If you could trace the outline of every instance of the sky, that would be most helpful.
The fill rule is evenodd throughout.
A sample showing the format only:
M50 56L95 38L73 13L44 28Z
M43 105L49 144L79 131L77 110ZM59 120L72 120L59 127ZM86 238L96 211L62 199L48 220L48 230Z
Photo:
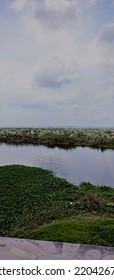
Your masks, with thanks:
M6 127L67 126L90 127L114 127L114 0L0 0L0 127Z

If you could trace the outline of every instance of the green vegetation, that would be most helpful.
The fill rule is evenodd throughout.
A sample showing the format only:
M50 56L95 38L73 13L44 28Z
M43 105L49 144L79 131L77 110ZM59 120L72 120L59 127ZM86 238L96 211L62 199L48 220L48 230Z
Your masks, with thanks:
M34 230L31 230L26 236L30 237L33 239L44 240L63 241L76 243L83 244L93 244L93 243L98 245L109 246L113 245L114 247L114 220L112 219L94 220L88 219L88 217L87 216L85 221L84 217L80 217L80 219L70 219L61 221L42 226ZM24 237L24 233L22 236Z
M40 168L20 166L21 165L12 165L10 166L4 166L0 167L0 236L6 236L19 237L39 239L90 244L114 246L114 188L103 186L95 186L86 182L81 183L78 187L72 184L63 179L56 177L52 172Z
M84 129L66 128L68 129L62 128L1 128L0 131L0 142L10 143L15 144L28 144L30 143L40 145L40 144L45 145L50 147L54 147L56 146L68 149L68 148L72 148L80 146L85 147L99 148L104 149L109 148L114 149L114 129Z

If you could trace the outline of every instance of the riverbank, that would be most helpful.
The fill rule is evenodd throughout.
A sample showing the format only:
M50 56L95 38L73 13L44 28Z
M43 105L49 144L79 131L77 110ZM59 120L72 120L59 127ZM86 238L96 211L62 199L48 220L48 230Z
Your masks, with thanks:
M77 186L70 183L63 179L57 177L50 171L39 168L22 166L20 165L13 165L9 166L4 166L0 167L0 236L20 237L34 239L68 242L73 243L89 244L110 246L114 246L114 199L114 188L103 186L93 186L92 184L84 182Z
M106 149L114 149L114 129L98 129L92 128L84 129L78 128L80 129L74 128L1 128L0 131L0 140L1 144L2 142L14 144L30 144L45 145L49 147L59 147L68 149L81 146L82 147L88 147Z

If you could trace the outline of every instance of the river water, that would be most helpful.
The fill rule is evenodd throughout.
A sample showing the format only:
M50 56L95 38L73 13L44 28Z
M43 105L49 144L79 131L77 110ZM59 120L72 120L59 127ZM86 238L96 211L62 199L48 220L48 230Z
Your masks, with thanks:
M87 148L83 148L79 147L75 149L68 150L56 148L48 148L44 146L26 145L10 145L3 143L0 146L0 165L23 164L21 165L40 167L51 170L58 176L66 179L69 181L78 185L80 182L85 181L100 185L105 185L114 187L114 150L106 150L102 152L101 150Z

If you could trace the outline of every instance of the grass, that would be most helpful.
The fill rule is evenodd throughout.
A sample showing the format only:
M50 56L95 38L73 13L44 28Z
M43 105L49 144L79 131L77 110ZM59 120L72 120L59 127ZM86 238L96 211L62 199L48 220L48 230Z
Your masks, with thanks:
M76 147L80 146L85 147L99 148L103 150L108 148L113 149L114 149L114 129L95 129L90 128L86 129L66 128L1 128L0 131L0 142L10 143L15 144L28 144L30 143L40 145L45 145L51 147L56 147L56 146L67 149Z
M91 220L86 215L86 221L84 218L80 217L80 219L69 219L56 222L47 225L41 226L40 227L30 231L26 233L26 237L29 238L41 240L65 241L66 242L84 244L94 244L102 246L114 246L114 220L112 219ZM24 237L24 232L22 233L21 231L21 236Z
M106 186L95 186L86 182L82 182L78 187L72 184L63 179L57 177L50 171L39 168L22 166L20 165L12 165L8 166L4 166L0 167L0 236L6 236L30 238L78 243L103 245L114 246L114 188Z

